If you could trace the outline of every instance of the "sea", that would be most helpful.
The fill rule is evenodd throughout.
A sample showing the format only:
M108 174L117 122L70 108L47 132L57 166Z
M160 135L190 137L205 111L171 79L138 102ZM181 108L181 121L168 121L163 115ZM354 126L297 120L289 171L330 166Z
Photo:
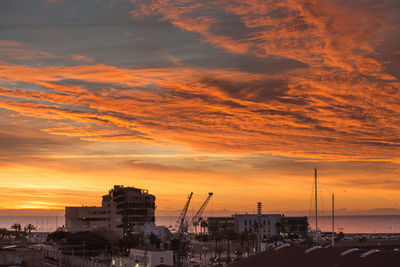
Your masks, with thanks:
M371 234L376 233L400 233L400 215L342 215L338 216L335 216L335 232L352 233L367 233ZM64 216L0 216L0 228L6 228L10 229L11 225L15 223L18 223L24 226L28 224L33 224L36 228L38 232L50 232L54 231L65 224L65 220ZM332 230L332 218L329 216L318 216L318 228L322 231L328 232ZM175 224L178 218L173 216L156 216L156 225L160 225L168 227L173 227ZM309 219L310 228L315 228L315 217Z

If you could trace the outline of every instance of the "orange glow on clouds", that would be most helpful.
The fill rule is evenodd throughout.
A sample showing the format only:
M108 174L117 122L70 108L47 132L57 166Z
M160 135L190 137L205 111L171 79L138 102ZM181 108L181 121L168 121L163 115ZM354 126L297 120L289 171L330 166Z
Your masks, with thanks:
M88 21L69 25L61 22L64 14L80 17L77 9L104 3L86 2L79 7L65 1L49 1L44 4L30 2L33 11L44 15L41 24L18 24L9 16L4 36L0 35L0 191L1 209L59 209L67 205L98 205L102 195L116 183L146 188L157 195L159 213L176 213L184 203L186 192L201 191L200 195L214 190L215 210L228 209L234 211L253 210L257 201L268 203L267 210L307 210L313 167L321 170L325 189L338 193L338 204L352 210L372 208L397 208L400 167L400 146L398 53L398 18L394 15L400 8L392 1L381 2L303 1L193 1L132 1L123 22L108 21L108 17L100 24L94 24L97 13L88 8ZM57 36L68 43L59 43L47 33L54 29ZM14 31L35 37L31 40L16 36ZM115 4L103 7L105 13L112 14ZM58 21L48 14L61 14Z

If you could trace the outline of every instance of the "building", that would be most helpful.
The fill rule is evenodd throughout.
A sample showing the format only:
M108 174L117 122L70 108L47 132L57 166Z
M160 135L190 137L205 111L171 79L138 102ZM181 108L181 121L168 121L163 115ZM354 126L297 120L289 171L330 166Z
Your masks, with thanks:
M373 247L356 249L349 247L330 247L328 248L314 247L311 252L309 247L292 246L288 246L278 250L274 249L269 249L263 252L247 258L229 265L231 267L267 267L271 266L278 267L286 267L290 266L303 267L337 266L344 267L362 267L371 266L399 267L399 252L391 247ZM347 251L354 251L344 255L342 254Z
M171 233L167 227L163 226L157 226L153 223L147 223L140 227L140 230L143 234L145 238L145 240L149 240L148 238L151 234L155 234L161 241L165 241L171 238Z
M146 250L130 249L129 259L133 261L138 265L135 266L146 267L154 267L162 264L165 265L173 266L173 251L168 251Z
M66 230L72 232L86 231L105 230L111 230L111 222L117 222L118 219L120 223L121 218L116 218L113 221L111 218L110 209L106 207L93 207L84 206L80 207L66 207L65 212Z
M278 214L237 214L233 216L235 220L235 232L240 233L246 232L259 233L261 239L268 239L274 236L279 235L280 231L280 227L282 215Z
M280 233L280 227L282 215L278 214L236 214L229 217L208 217L208 228L210 233L221 231L227 231L231 230L239 234L246 232L251 232L255 234L259 233L261 239L267 239Z
M213 234L224 231L234 231L235 229L235 221L234 217L208 217L208 230L210 234Z
M308 223L308 219L306 216L300 217L287 217L283 216L282 218L281 229L281 234L285 237L298 237L305 238L308 234L308 229L309 225Z
M94 206L90 207L86 206L78 207L65 207L66 230L71 232L86 231L105 231L110 232L119 237L125 236L131 233L138 232L142 226L148 223L154 224L155 220L155 196L148 193L147 190L117 185L109 191L108 195L103 196L101 207Z
M130 253L128 258L122 257L117 257L113 258L112 262L112 266L136 267L146 267L169 266L173 267L173 251L150 250L130 249Z
M42 266L42 262L41 251L30 248L13 246L5 247L0 249L0 266L21 266L37 267Z

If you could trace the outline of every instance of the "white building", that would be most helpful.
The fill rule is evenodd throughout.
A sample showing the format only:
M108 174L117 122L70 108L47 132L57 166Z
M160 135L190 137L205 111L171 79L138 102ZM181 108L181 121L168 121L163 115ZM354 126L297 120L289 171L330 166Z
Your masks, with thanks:
M237 214L233 215L235 222L234 226L235 228L235 232L239 233L248 232L252 232L256 234L258 231L260 238L265 239L279 234L280 227L282 215L278 214Z
M168 228L164 226L157 226L153 223L147 223L140 227L140 231L143 233L146 238L150 236L151 234L152 233L156 235L162 241L169 239L171 234Z
M157 266L161 264L166 265L173 266L173 251L151 251L145 250L131 249L130 252L129 259L134 260L141 267L153 267Z
M173 266L173 251L165 251L147 250L131 249L130 251L129 258L113 258L113 266L136 267L155 267L161 265Z

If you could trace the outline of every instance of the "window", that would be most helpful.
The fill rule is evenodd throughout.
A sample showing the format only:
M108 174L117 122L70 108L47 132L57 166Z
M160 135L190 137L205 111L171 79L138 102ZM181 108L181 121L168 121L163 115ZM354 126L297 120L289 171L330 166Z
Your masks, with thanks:
M244 225L247 225L247 220L245 220L244 223Z
M164 263L164 257L160 257L160 263Z

